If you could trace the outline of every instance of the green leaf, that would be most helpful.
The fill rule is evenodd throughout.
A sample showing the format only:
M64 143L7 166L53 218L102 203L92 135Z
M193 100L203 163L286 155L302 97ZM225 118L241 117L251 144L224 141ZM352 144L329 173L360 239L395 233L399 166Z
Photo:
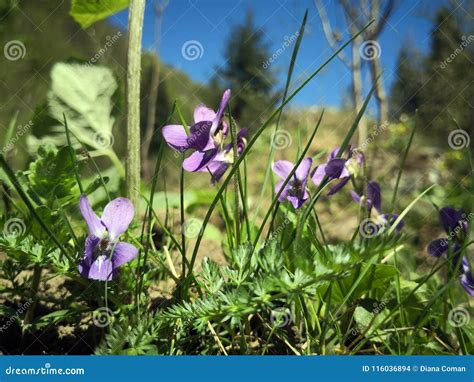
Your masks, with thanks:
M369 311L361 306L357 306L354 312L354 320L356 321L359 331L363 332L367 331L366 335L369 336L374 333L373 327L378 323L382 321L386 316L386 311L382 310L379 312L377 309L374 314L374 311Z
M74 165L67 147L64 147L58 150L51 146L47 147L41 147L38 151L39 158L30 164L28 178L31 186L35 194L51 203L55 198L60 199L64 198L69 200L77 196L77 189L74 177Z
M77 313L67 309L62 310L58 310L40 317L34 321L33 325L36 330L39 330L47 326L52 325L56 325L62 322L67 320L71 317Z
M128 7L129 3L129 0L97 0L93 1L89 0L72 0L72 4L70 14L84 29L96 22L114 14Z
M99 177L98 177L90 183L87 187L85 191L85 194L88 195L92 193L96 190L101 186L102 186L102 180L104 184L107 184L109 182L110 178L108 177L103 177L102 179Z
M68 125L72 140L75 149L82 148L78 141L95 150L90 152L91 156L107 155L116 166L121 174L125 173L123 163L119 160L113 150L114 138L111 131L115 121L113 113L114 107L114 96L118 88L117 82L111 70L107 67L62 63L58 63L53 66L51 73L51 86L47 98L47 116L42 118L42 129L50 133L40 139L29 134L27 141L30 152L35 152L41 145L46 143L63 146L68 144L63 121L66 116Z

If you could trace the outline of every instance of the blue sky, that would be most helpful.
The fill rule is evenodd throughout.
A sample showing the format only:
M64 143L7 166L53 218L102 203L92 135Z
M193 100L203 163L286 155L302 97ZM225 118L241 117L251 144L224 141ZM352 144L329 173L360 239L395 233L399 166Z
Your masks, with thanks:
M231 32L231 27L244 21L248 10L252 8L256 26L264 31L270 45L270 52L274 53L299 29L305 10L309 10L307 30L303 39L295 70L295 80L301 79L308 75L333 53L325 38L313 0L170 0L163 16L160 55L164 62L186 72L196 81L207 82L215 72L215 68L224 63L225 43ZM433 26L430 20L438 6L445 4L448 0L398 0L398 6L386 26L380 40L381 50L381 62L384 69L384 78L387 88L394 81L398 53L403 43L409 43L424 52L428 50ZM336 59L322 72L294 99L293 104L300 106L340 106L351 82L350 72L340 60ZM154 49L154 16L152 0L148 0L145 15L143 45L144 49ZM270 66L268 70L274 70L283 86L293 47L291 44ZM342 32L346 29L342 11L336 6L337 1L322 0L334 28ZM202 47L200 58L188 61L182 54L182 46L189 41L197 41ZM112 16L110 21L121 26L127 26L127 11ZM366 92L370 86L369 74L364 71L364 88ZM346 49L346 53L350 55L350 49Z

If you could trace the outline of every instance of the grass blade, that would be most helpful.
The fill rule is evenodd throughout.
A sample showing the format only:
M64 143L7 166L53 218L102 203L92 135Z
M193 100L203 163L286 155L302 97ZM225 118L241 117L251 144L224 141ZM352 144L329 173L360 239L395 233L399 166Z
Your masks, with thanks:
M392 234L396 228L397 226L403 219L406 215L420 199L432 189L437 185L433 184L424 191L417 196L403 211L393 223L388 231L388 235Z
M407 156L413 141L417 126L417 118L415 115L415 122L411 131L411 132L406 149L403 156L397 177L395 186L391 202L391 213L393 213L395 206L396 199L401 178L403 170L406 160Z
M298 36L293 50L285 86L282 100L282 104L284 104L287 96L296 60L299 50L300 45L303 37L308 15L308 10L306 10L304 16L302 23L300 27ZM271 169L271 164L273 160L274 152L274 145L271 145L270 148L269 159L265 171L264 180L262 185L262 189L256 204L256 208L252 220L252 224L253 226L256 218L257 218L260 206L264 196L268 181L270 179ZM278 130L280 124L283 108L281 108L278 115L274 132L274 137ZM273 196L273 187L271 192Z

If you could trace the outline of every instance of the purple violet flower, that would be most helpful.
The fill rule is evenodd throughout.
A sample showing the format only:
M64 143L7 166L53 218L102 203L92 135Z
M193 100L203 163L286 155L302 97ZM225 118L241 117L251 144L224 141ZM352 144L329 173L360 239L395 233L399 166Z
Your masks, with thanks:
M224 112L229 100L231 93L230 88L224 92L217 113L204 105L198 106L194 112L194 123L189 129L189 137L183 125L168 125L163 127L162 132L164 139L170 147L178 151L183 152L189 149L196 150L183 162L183 168L187 171L193 172L198 171L213 159L218 153L228 133L228 126L223 120Z
M364 162L364 157L361 152L348 148L348 158L337 158L336 156L339 150L339 147L333 150L329 156L327 162L324 164L317 166L312 175L312 179L315 185L319 186L325 177L327 176L329 180L340 179L337 183L330 188L328 195L333 195L341 189L348 183L352 176L357 176L358 173Z
M432 240L428 246L427 251L429 255L436 257L447 255L451 243L452 265L455 268L458 264L461 249L467 233L468 226L466 216L462 210L458 211L450 207L440 208L439 215L440 222L448 237ZM474 278L467 257L463 256L461 260L460 278L459 279L461 285L470 296L474 296Z
M373 181L369 181L367 188L367 196L362 196L358 195L355 191L351 190L350 193L354 201L360 205L366 204L372 221L380 228L387 225L391 227L398 217L398 214L390 214L382 212L382 206L381 191L380 186L377 182ZM404 224L403 220L396 225L395 231L398 232L403 228Z
M439 216L440 222L444 229L448 237L432 240L428 246L427 250L429 255L436 257L440 257L448 252L449 244L449 239L453 239L452 251L454 253L458 252L461 248L459 244L462 242L467 231L467 222L464 218L465 214L461 211L458 211L450 207L445 207L439 210Z
M200 167L197 171L202 172L210 172L212 175L211 183L213 184L217 181L219 181L227 169L232 164L234 160L233 150L233 146L230 142L221 150L219 150L212 160L209 161L204 167ZM247 129L243 128L237 134L237 154L238 156L242 153L245 148L246 144L246 139Z
M292 204L295 209L299 209L302 205L309 197L306 185L312 163L312 158L309 157L302 160L292 177L284 187L278 199L280 203L288 200ZM279 192L285 180L293 169L295 167L293 163L285 160L279 160L274 163L272 169L281 179L275 187L275 193Z
M126 231L134 216L134 208L130 200L125 198L120 197L111 201L106 205L100 218L94 213L86 195L82 194L80 198L80 210L85 220L89 230L89 234L85 241L85 246L84 255L78 266L79 271L81 275L90 279L104 281L113 279L117 273L117 268L135 258L138 253L138 249L129 243L118 241L119 236Z

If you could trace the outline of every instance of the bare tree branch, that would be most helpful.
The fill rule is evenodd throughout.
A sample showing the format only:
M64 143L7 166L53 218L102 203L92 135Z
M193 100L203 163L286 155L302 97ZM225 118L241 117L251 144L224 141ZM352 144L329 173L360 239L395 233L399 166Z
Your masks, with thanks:
M320 0L315 0L315 5L318 11L326 38L331 48L336 52L339 48L339 47L335 37L335 33L333 31L331 26L325 9L323 5ZM348 68L352 68L352 64L347 56L343 52L339 52L338 56L341 60Z
M340 0L340 3L345 13L348 17L350 25L354 25L357 30L361 30L365 24L364 25L364 20L360 21L360 16L357 14L356 7L349 4L350 3L346 0Z
M380 15L379 17L375 16L376 21L373 33L373 38L377 38L380 35L384 28L390 16L396 5L396 1L394 0L388 0L388 1L385 6L383 11Z

